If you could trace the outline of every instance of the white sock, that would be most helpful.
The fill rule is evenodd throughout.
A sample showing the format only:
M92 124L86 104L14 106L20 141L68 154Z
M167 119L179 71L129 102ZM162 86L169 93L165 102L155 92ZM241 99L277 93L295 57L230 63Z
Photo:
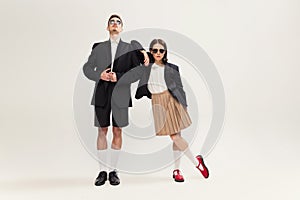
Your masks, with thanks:
M100 171L107 171L108 169L108 158L107 160L108 154L108 150L106 149L102 150L97 150L97 155L99 166Z
M181 152L182 151L177 150L173 150L174 160L174 169L179 169L180 165L181 157L180 158Z
M190 150L190 148L187 148L184 153L185 153L185 154L192 163L193 163L196 167L198 163L197 163L195 155L194 157L192 153Z
M120 150L112 149L110 149L110 159L111 157L110 162L110 166L112 171L113 170L117 169L117 166L119 158Z

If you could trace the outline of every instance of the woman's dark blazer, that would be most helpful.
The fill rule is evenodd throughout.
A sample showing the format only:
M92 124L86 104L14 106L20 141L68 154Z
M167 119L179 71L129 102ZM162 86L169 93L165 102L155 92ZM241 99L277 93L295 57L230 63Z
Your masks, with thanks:
M148 83L151 70L154 60L153 55L147 52L150 59L150 65L148 66L141 65L134 68L129 71L118 81L118 85L120 86L124 84L129 84L134 82L139 81L138 88L134 97L137 99L143 98L141 97L146 96L151 99L152 95L148 89ZM164 70L164 76L165 80L168 90L175 99L181 104L186 107L187 107L186 95L182 84L181 77L179 71L179 67L173 64L166 62ZM138 41L132 40L131 44L136 51L138 59L140 60L140 63L143 63L144 55L139 51L144 49ZM120 98L114 98L118 101L121 101Z
M187 107L186 95L184 90L183 87L179 71L179 67L173 64L167 62L165 65L164 72L164 76L167 87L172 96L181 104L186 107ZM151 70L153 64L148 65L147 67L143 66L139 66L144 68L143 71L142 75L139 82L137 92L136 90L135 98L138 99L143 98L141 97L146 96L151 99L151 94L149 90L148 89L148 83Z

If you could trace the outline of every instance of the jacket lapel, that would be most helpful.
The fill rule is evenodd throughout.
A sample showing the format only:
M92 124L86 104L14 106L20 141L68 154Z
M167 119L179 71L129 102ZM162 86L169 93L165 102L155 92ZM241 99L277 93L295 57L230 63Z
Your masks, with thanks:
M106 62L107 63L106 68L110 68L112 59L111 51L111 47L110 40L106 40L108 41L105 41L104 46L104 58Z
M169 72L170 74L170 69L168 68L170 68L166 62L164 70L164 77L166 84L168 84L167 81L168 83Z
M106 62L106 69L109 68L111 68L112 61L111 48L111 44L110 40L106 40L108 41L105 41L104 46L104 60L105 58L104 62ZM105 85L104 86L105 91L106 91L108 83L107 85L107 82L104 81L104 82L101 83Z
M174 77L173 75L174 71L173 71L174 69L169 66L168 63L166 63L164 71L164 76L166 84L169 90L171 90L175 89L176 85L175 86L175 82L173 78Z
M121 56L126 53L125 50L125 46L124 42L120 39L118 46L116 51L115 58L113 65L114 65L113 67L115 70L118 65L118 63L120 56Z
M145 76L145 83L148 84L150 76L151 71L153 64L154 63L150 64L146 69Z

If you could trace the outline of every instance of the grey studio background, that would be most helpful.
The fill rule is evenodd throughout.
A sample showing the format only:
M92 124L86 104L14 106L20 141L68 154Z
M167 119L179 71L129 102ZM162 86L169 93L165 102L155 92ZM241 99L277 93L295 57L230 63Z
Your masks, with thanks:
M0 0L0 27L1 31L0 46L1 69L0 78L1 91L0 134L0 199L91 199L104 198L131 199L183 199L187 198L216 199L299 199L300 193L296 189L300 182L299 139L300 84L298 78L299 70L300 22L300 2L295 0L257 1L218 0L206 1L153 1L145 3L141 1L58 1ZM172 30L190 37L203 48L214 62L223 81L226 97L226 119L222 136L214 149L206 159L211 172L211 177L205 181L184 157L182 162L186 183L176 185L171 178L171 167L155 173L142 175L121 174L122 182L119 187L112 187L108 184L103 187L94 187L93 182L98 170L97 162L86 152L77 135L73 118L72 101L74 86L76 78L88 56L93 42L108 39L108 34L105 29L108 17L113 13L121 14L124 22L124 32L141 28L160 28ZM195 145L201 141L195 141L191 149L196 150Z

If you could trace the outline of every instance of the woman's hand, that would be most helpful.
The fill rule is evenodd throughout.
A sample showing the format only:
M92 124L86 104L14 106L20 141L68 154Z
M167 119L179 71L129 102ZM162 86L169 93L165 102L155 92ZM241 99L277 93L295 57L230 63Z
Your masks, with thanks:
M148 66L150 61L149 58L149 57L146 51L145 50L141 50L141 54L142 52L144 56L144 65L147 66Z

